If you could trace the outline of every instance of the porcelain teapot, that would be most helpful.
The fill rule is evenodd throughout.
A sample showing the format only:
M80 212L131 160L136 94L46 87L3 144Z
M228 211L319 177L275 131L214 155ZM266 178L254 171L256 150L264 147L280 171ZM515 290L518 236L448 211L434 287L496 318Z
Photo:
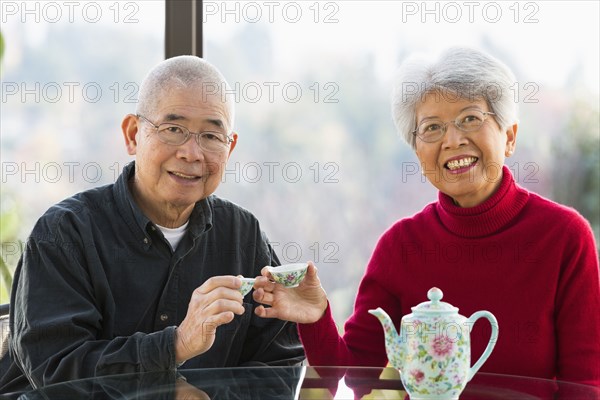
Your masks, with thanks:
M458 308L441 301L443 294L441 290L434 287L427 292L429 300L411 308L413 313L404 316L401 321L400 333L397 333L392 321L386 312L379 308L368 311L378 318L384 328L386 352L391 365L400 371L401 379L405 389L412 400L435 400L457 399L467 384L491 354L498 337L498 324L493 314L487 311L479 311L467 318L458 314ZM484 352L474 365L470 367L470 333L475 322L482 317L488 319L492 328L491 336Z

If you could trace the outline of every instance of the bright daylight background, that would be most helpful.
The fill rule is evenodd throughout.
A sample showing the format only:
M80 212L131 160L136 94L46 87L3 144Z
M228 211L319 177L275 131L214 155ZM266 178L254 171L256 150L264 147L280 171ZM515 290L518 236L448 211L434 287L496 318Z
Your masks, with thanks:
M236 128L240 137L223 182L217 193L255 212L283 262L313 259L317 264L340 328L351 311L358 284L377 239L394 221L417 212L437 196L432 186L422 180L414 154L396 135L390 114L389 97L393 72L406 56L414 52L436 52L453 45L477 46L506 62L517 76L512 95L521 109L517 153L506 161L520 185L577 209L590 220L598 237L600 223L599 194L599 1L420 2L390 1L204 2L205 57L219 67L234 88L237 102ZM164 3L155 1L42 2L2 1L0 30L6 43L1 72L1 221L2 259L14 269L23 242L38 217L52 204L79 191L113 181L128 160L120 130L121 117L134 110L138 85L148 69L164 57ZM0 282L0 302L8 302L6 285Z

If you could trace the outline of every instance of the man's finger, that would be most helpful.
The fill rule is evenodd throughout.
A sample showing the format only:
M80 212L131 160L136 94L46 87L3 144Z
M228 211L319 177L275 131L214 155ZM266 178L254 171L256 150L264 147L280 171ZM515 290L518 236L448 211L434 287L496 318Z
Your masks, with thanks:
M227 311L216 314L206 319L204 324L208 326L212 325L216 328L217 327L231 322L234 318L234 313L230 311Z
M272 291L275 287L275 283L268 278L263 276L262 276L255 278L255 282L254 287L257 288L265 288L266 291Z
M234 314L230 311L225 312L210 316L210 317L203 321L201 325L194 335L193 334L194 339L198 339L203 341L210 340L207 338L216 336L216 331L219 326L226 324L230 322L234 319Z
M203 314L208 315L217 315L224 312L231 312L239 315L243 314L245 310L241 302L236 299L235 300L220 298L208 304L202 311Z
M241 279L235 276L229 275L222 276L216 276L212 277L207 280L199 287L195 290L202 294L206 294L220 287L224 287L232 289L238 289L242 285Z
M242 303L243 297L238 289L231 289L233 288L219 286L208 292L204 293L201 286L194 290L192 297L190 301L190 305L195 303L195 307L199 307L203 309L207 307L214 302L222 299L226 299Z

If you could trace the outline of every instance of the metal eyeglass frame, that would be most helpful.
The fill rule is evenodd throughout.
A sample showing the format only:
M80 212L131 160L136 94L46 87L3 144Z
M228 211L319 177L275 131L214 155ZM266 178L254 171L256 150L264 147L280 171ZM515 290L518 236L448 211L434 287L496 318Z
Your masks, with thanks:
M448 124L453 123L456 128L464 132L474 132L478 130L482 127L486 120L488 115L496 116L495 112L489 112L478 110L472 110L479 112L483 114L483 118L481 124L477 128L469 130L464 128L459 125L458 119L463 113L459 114L453 121L442 122L441 127L442 125L441 131L442 131L441 135L434 140L429 141L424 139L417 133L419 129L423 122L416 127L416 129L411 132L414 136L419 138L421 140L426 143L434 143L438 141L443 138L447 131Z
M198 132L198 133L190 131L187 127L181 125L168 122L164 122L158 125L157 125L152 122L147 118L140 114L135 114L135 116L142 119L151 125L155 128L157 135L161 125L166 124L180 128L181 128L184 133L185 138L182 143L177 144L165 142L158 134L159 141L168 145L179 146L184 144L188 142L193 134L196 138L196 142L201 149L211 152L218 152L214 150L207 149L200 145L200 137L204 134L209 133L214 134L219 136L224 134L218 133L220 132L208 131ZM228 135L225 135L226 141L222 143L226 146L230 145L233 141L232 137ZM222 150L226 150L225 146Z

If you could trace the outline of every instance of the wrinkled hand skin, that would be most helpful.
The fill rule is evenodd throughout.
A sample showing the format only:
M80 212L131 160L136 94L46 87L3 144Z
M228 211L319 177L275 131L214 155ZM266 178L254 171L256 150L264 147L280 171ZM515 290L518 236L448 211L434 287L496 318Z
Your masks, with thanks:
M322 286L318 277L316 265L311 261L309 261L306 276L296 288L286 288L281 284L273 282L270 278L270 273L266 267L261 270L261 276L256 278L253 296L254 300L262 304L270 307L259 306L255 310L256 315L263 318L275 318L300 323L313 323L319 320L324 314L327 308L328 302L326 293Z
M231 322L236 314L240 315L244 313L243 298L238 290L242 283L238 277L232 276L217 276L209 279L200 286L194 290L188 306L186 317L176 329L175 348L176 362L180 363L208 351L214 343L217 327Z
M201 390L181 379L178 379L175 386L175 393L174 400L211 400L207 393Z

